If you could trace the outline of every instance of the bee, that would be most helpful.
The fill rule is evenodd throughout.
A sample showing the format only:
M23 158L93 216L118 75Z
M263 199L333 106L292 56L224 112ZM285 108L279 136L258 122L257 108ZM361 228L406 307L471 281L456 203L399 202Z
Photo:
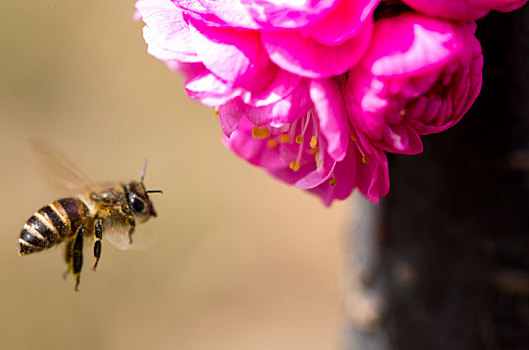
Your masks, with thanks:
M102 184L96 185L87 177L71 162L57 150L42 141L32 141L31 145L40 160L53 176L52 180L58 180L70 188L77 187L83 189L79 194L54 201L35 212L26 222L23 227L18 240L18 251L21 256L32 254L48 249L59 244L64 244L64 258L68 267L65 276L70 272L75 280L75 290L78 291L81 270L83 263L83 243L88 238L93 238L93 249L94 263L92 268L95 272L101 256L103 237L120 248L126 249L132 244L134 232L137 224L144 223L157 214L149 197L149 193L162 193L162 190L146 190L144 181L147 159L144 161L139 181L133 181L126 183Z

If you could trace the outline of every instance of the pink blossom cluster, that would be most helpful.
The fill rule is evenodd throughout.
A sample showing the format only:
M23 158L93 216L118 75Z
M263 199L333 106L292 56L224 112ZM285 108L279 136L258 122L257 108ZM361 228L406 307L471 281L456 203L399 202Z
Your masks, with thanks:
M476 20L492 10L511 11L524 5L528 0L401 0L137 0L137 14L146 24L143 30L149 53L185 76L185 88L190 97L214 108L219 117L225 145L237 155L287 183L317 194L327 206L335 199L345 199L356 188L374 204L389 191L389 177L386 153L415 154L422 152L421 136L442 131L456 124L472 105L481 88L483 59L479 42L475 36Z

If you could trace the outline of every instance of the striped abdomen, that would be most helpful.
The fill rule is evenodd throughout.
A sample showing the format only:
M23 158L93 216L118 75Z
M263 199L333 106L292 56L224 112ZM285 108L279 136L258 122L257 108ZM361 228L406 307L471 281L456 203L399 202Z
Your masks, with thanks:
M64 198L49 204L36 212L25 224L21 232L19 240L19 254L24 255L40 251L48 248L74 235L89 213L87 206L79 198Z

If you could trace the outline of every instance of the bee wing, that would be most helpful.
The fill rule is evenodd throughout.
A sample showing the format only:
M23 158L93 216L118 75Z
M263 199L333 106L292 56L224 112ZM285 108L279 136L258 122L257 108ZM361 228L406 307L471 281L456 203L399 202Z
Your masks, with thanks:
M48 142L40 139L30 139L29 142L31 149L37 158L38 164L43 176L50 185L57 188L71 192L72 190L85 191L94 186L94 182L87 176L67 157L57 148L52 145Z
M109 229L105 229L103 236L104 239L109 242L116 247L121 250L127 250L132 248L134 241L131 245L128 235L128 229L121 229L123 228L118 229L117 226Z
M154 241L152 240L153 235L145 235L146 227L141 227L141 229L136 229L132 236L133 241L130 243L128 232L128 230L126 230L115 228L107 229L103 234L103 238L119 249L122 250L142 250L154 244ZM148 239L149 236L151 239Z

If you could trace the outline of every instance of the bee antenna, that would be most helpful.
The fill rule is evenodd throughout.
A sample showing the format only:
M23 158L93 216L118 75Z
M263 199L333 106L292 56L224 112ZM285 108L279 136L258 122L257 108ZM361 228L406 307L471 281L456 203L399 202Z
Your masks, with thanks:
M143 183L145 175L147 163L147 158L144 158L143 166L142 169L140 179L141 179L141 183Z
M161 190L148 190L144 192L149 193L159 193L163 194L163 191Z

